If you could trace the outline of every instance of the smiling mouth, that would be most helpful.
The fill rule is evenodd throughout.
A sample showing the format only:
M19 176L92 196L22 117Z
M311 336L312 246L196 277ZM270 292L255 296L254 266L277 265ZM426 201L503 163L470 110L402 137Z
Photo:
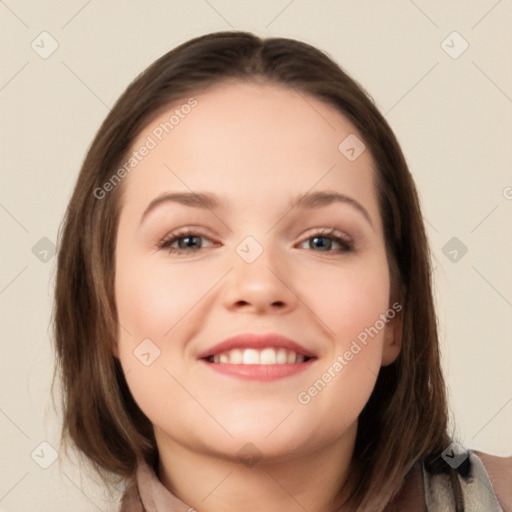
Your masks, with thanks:
M269 347L261 349L247 348L248 349L236 348L210 356L204 359L209 363L220 364L243 365L290 365L304 363L312 358L284 348L275 348Z

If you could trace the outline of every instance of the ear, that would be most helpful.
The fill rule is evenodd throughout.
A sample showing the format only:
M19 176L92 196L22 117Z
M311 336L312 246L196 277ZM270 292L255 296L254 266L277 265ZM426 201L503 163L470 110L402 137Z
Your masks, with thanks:
M386 315L389 319L385 327L382 351L382 357L381 366L386 366L393 363L397 358L400 352L402 344L403 322L403 315L402 311L403 307L400 302L395 301L388 311L390 315ZM391 319L391 311L395 313Z
M114 356L118 359L119 359L119 353L118 342L116 339L113 343L112 348L112 352Z

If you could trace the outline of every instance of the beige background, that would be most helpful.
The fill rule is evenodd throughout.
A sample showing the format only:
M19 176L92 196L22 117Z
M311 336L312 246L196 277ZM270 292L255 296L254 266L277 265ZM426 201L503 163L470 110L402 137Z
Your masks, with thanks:
M2 341L0 411L0 511L115 511L99 487L62 455L50 467L52 451L43 441L59 450L59 419L51 407L49 391L53 361L48 329L55 267L51 249L85 151L111 105L139 72L164 52L194 36L218 30L243 29L265 36L285 36L301 39L328 52L369 91L399 137L420 191L436 265L435 275L444 361L458 436L465 445L495 454L512 455L512 233L512 151L512 0L441 1L269 0L248 3L226 0L156 1L152 2L83 0L37 2L0 0L2 63L0 74L1 133L2 137L0 211L3 244L0 280L0 307L3 333ZM455 236L469 251L454 263L453 246L442 249ZM49 57L43 53L52 50L52 37L59 46Z

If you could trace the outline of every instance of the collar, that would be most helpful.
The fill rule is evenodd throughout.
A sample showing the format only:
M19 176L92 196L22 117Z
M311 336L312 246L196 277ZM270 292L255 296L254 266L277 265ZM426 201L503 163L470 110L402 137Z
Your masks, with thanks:
M123 495L119 512L195 512L193 508L186 504L169 491L161 482L157 476L153 468L144 461L139 461L137 468L135 477L129 483Z

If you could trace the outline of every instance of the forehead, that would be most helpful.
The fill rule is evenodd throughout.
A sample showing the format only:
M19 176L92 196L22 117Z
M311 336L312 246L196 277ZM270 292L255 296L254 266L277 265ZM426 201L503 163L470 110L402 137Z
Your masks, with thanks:
M363 151L357 159L351 161L340 149L340 143L346 140L362 142L362 136L348 120L334 107L315 97L281 85L246 82L226 82L211 87L170 107L151 122L134 141L131 150L135 151L144 146L152 147L129 174L123 184L125 201L141 208L156 195L165 191L183 191L208 190L222 197L249 202L282 200L283 194L294 196L315 188L336 189L355 196L368 204L369 210L376 206L373 178L373 161L369 151Z

